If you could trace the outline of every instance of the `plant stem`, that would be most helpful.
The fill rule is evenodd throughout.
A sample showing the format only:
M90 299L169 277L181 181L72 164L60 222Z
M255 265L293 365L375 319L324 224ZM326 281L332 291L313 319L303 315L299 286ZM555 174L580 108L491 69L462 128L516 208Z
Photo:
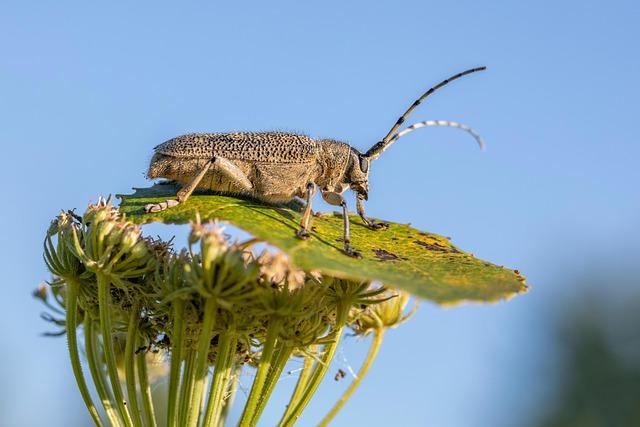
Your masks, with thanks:
M103 427L103 423L93 402L82 370L79 354L77 338L77 317L78 311L77 302L80 284L74 280L67 280L68 288L66 315L66 327L68 342L68 348L72 367L75 378L85 404L93 420L98 427Z
M252 420L259 402L260 395L262 394L263 387L268 373L271 366L271 359L275 346L276 341L279 334L282 321L277 317L272 319L268 328L267 336L265 341L263 350L256 375L254 379L250 393L241 418L239 422L239 427L247 427L252 425Z
M329 423L342 408L355 391L357 389L368 372L379 351L384 335L384 328L380 327L375 330L369 351L363 364L359 370L356 377L338 401L325 417L321 421L318 426L323 427L327 426Z
M210 388L203 425L205 427L210 426L214 427L218 425L224 400L224 395L228 387L233 361L235 355L236 341L234 332L224 331L219 335L218 350L213 377Z
M204 385L208 372L208 357L212 339L213 329L216 318L216 302L214 298L208 298L205 303L203 324L198 343L198 350L195 368L195 378L193 394L190 406L190 410L187 420L187 425L192 427L197 426L202 406L202 401Z
M125 375L127 390L128 400L130 404L130 409L133 416L133 423L135 427L139 427L143 425L141 415L138 404L136 379L135 370L135 357L134 353L136 348L139 319L139 303L135 302L132 306L129 321L125 347Z
M296 385L286 409L279 423L280 426L291 413L298 403L306 387L312 372L313 372L314 359L312 357L304 355L303 367L299 375ZM316 345L315 345L309 350L315 351Z
M184 301L178 299L172 302L174 318L173 333L171 343L171 360L169 384L168 402L167 423L167 427L177 427L177 405L178 401L177 397L180 384L180 368L181 366L184 342Z
M273 358L272 365L266 380L261 394L259 403L253 416L252 424L255 425L258 421L275 387L290 356L293 351L293 347L284 344L279 346L279 349L274 353Z
M238 364L238 365L233 366L233 361L236 354L231 353L232 367L233 375L227 383L228 391L225 392L227 396L225 401L223 399L223 405L221 415L218 421L217 427L222 427L225 425L226 421L230 408L234 402L240 375L242 370L242 366Z
M338 313L336 321L335 339L332 343L325 345L324 352L320 363L317 363L306 387L299 401L289 415L281 425L287 427L292 426L300 416L319 386L334 356L341 338L349 308L349 304L338 303Z
M146 358L146 352L140 352L136 357L138 375L141 392L144 411L146 422L145 426L156 427L156 421L152 395L148 377Z
M132 427L132 420L125 402L122 389L118 375L115 353L113 347L112 332L111 313L110 309L111 303L110 291L111 283L109 277L103 273L99 272L97 274L99 314L100 320L100 327L103 338L104 357L106 362L108 375L110 380L116 402L126 427Z
M108 420L111 426L121 426L121 421L113 403L113 399L109 388L96 351L96 333L94 329L93 321L87 311L84 320L84 333L85 349L89 366L93 381L104 408Z
M186 358L180 394L180 411L178 415L179 421L177 425L181 427L186 425L189 406L192 398L194 378L194 371L197 352L192 349L188 349L186 353Z

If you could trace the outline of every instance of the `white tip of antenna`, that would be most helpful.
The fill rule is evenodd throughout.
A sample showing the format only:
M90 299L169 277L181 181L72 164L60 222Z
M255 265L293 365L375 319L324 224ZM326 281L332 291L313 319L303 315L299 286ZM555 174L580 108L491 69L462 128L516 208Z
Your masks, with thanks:
M424 127L440 126L443 127L451 127L460 129L468 133L475 139L479 146L481 150L485 150L486 146L485 142L479 134L474 130L468 126L464 124L452 121L444 120L429 120L427 121L419 122L412 125L395 134L391 139L392 142L407 134L417 129Z

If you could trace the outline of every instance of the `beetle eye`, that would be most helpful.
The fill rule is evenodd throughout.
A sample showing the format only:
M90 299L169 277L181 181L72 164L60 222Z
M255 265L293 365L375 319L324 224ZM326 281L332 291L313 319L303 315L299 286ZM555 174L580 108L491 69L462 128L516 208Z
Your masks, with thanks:
M360 164L360 168L363 173L367 173L369 168L369 160L366 158L362 157L361 156L359 160Z

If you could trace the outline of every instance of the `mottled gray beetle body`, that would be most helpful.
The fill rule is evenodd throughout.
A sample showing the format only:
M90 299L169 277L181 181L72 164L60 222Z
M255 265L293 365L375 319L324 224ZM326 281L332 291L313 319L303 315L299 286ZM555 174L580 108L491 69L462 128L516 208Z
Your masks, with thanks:
M234 164L251 183L251 189L234 182L221 170L222 166L214 164L197 185L198 188L227 193L247 195L271 203L286 202L295 197L304 197L309 183L314 183L324 191L335 191L337 186L346 190L348 178L360 178L359 181L366 181L367 175L357 177L359 171L348 171L349 163L353 164L360 154L345 143L331 140L316 140L304 135L281 132L236 132L230 133L189 134L174 138L156 147L147 176L151 178L161 177L174 180L187 185L212 158L224 158Z
M473 130L459 123L441 120L419 122L398 132L405 119L425 98L444 85L465 75L485 69L481 67L468 70L447 79L427 91L407 109L383 139L375 144L364 154L342 142L330 139L314 139L301 134L282 132L240 132L189 134L177 137L157 146L147 174L149 178L168 178L184 185L177 193L177 199L145 206L146 212L156 212L172 207L186 200L196 188L206 189L224 193L245 195L271 203L285 202L297 197L305 198L306 205L297 235L302 238L308 238L312 198L317 187L321 190L322 197L330 204L342 207L344 252L351 256L359 256L358 252L351 248L347 204L342 194L349 188L356 194L357 212L365 224L372 229L385 229L389 224L375 222L365 217L364 202L368 197L368 180L371 161L377 159L387 148L404 135L420 127L435 126L447 126L459 128L471 134L483 146L482 140Z

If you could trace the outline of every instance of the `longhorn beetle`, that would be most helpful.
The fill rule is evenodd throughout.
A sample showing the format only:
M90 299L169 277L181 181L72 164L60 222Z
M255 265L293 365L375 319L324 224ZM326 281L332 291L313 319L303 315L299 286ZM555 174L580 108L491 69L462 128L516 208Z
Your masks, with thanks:
M177 181L183 185L177 193L176 199L145 206L145 212L158 212L184 202L197 187L224 193L246 195L270 203L282 203L297 197L305 198L306 203L297 236L304 239L308 238L312 199L318 186L324 200L333 206L341 206L343 215L343 229L344 253L350 256L359 257L360 253L351 247L347 204L342 194L349 188L355 192L357 211L362 220L369 228L377 230L387 228L389 224L371 221L365 214L364 201L368 199L368 179L371 161L377 159L387 148L404 135L420 127L433 126L457 127L471 134L483 149L483 142L479 135L465 125L449 121L426 121L415 124L397 132L409 114L432 93L452 81L485 68L481 67L467 70L451 77L431 88L415 101L396 122L384 138L375 144L364 154L343 142L331 139L313 139L305 135L282 132L243 132L188 134L171 139L155 147L147 174L148 178L164 178Z

